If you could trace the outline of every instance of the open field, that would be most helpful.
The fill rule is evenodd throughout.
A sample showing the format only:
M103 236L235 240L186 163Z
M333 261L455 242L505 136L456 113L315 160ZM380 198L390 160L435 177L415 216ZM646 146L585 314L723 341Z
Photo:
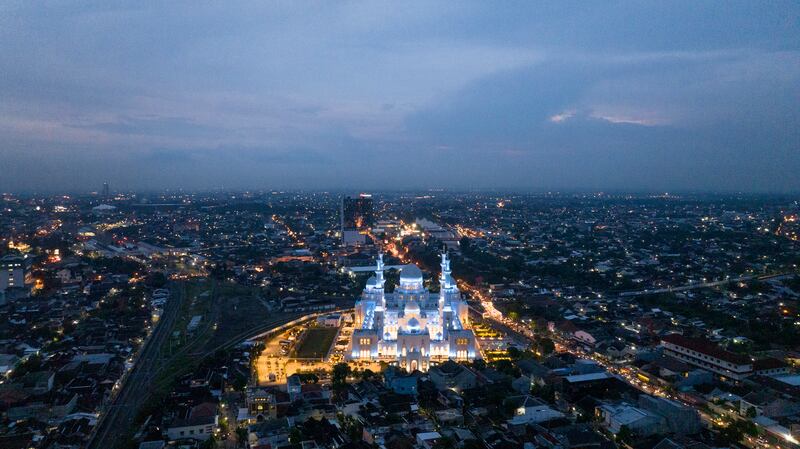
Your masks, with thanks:
M302 340L296 349L296 357L301 359L324 358L327 354L338 332L338 328L319 327L306 330Z

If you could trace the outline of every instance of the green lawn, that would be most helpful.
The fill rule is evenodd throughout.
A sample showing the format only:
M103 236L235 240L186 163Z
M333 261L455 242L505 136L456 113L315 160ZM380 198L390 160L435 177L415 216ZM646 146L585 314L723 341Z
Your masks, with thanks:
M302 340L296 349L296 357L301 359L322 358L326 356L333 342L338 330L337 328L320 327L307 329Z

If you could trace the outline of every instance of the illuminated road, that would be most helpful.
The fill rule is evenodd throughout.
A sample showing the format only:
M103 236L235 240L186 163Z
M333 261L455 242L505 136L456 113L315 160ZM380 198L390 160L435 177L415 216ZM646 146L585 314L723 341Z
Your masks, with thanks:
M754 280L760 280L779 279L784 276L795 275L791 272L786 272L767 275L753 275L743 276L716 281L699 283L692 283L680 286L655 289L648 289L637 291L618 293L619 298L626 298L636 296L640 296L664 293L689 291L698 289L711 288L737 282L744 282Z
M558 348L579 357L592 360L602 366L611 374L628 385L646 394L665 398L676 401L697 411L702 421L707 428L727 425L724 421L713 417L704 411L682 400L677 396L655 385L645 382L637 377L638 370L634 367L619 365L611 363L600 354L572 348L571 345L556 336L552 337ZM534 333L530 328L508 319L494 306L491 296L463 280L455 279L462 292L468 293L479 302L484 312L475 310L500 330L529 343L533 343ZM777 274L744 276L716 281L690 284L674 287L627 292L618 294L619 298L629 298L635 296L684 291L714 287L736 282L777 279L794 273L775 273ZM410 257L405 250L401 251L394 243L389 243L387 248L391 254L398 258L404 263L410 262ZM762 439L746 438L740 443L752 449L771 447Z
M703 410L683 400L677 396L662 388L644 381L637 377L638 369L632 366L611 363L603 356L595 352L588 352L582 349L572 347L574 342L566 341L554 335L553 339L558 351L568 352L578 357L591 360L602 366L615 377L630 386L646 394L673 400L696 410L706 428L711 429L715 426L726 426L727 422L712 416ZM520 337L524 337L531 341L529 336L532 332L529 328L504 318L496 319L489 317L495 326L505 332L511 332ZM748 436L740 443L751 449L769 449L770 445L761 438L754 438ZM772 445L776 448L784 446Z

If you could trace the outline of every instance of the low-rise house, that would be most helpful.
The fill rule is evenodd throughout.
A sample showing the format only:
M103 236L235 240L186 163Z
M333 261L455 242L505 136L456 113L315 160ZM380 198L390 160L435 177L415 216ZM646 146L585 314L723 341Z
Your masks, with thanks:
M19 361L19 357L13 354L0 354L0 375L8 375L14 368Z
M800 413L800 403L784 399L774 392L770 390L760 390L749 393L741 398L739 411L742 416L766 416L770 418L774 418L785 417Z
M545 380L551 369L532 359L522 359L517 362L517 367L521 370L522 375L530 379L531 383L531 387L535 384L542 386L545 384Z
M659 415L640 408L634 407L628 404L623 403L621 404L604 404L596 408L596 412L600 419L603 426L610 432L616 435L625 427L639 437L646 437L662 433L668 430L665 419Z
M218 421L217 404L206 402L190 408L185 417L177 419L166 426L165 434L171 440L192 439L204 441L211 437L218 429Z
M395 367L391 367L384 372L384 378L387 385L391 390L398 394L409 395L417 395L417 386L419 377L418 373L407 374L403 372Z
M55 377L55 373L48 371L39 371L26 374L20 381L25 390L34 395L41 395L50 392L53 388Z
M653 449L712 449L707 444L685 437L675 436L673 437L665 438L658 443Z
M448 361L444 363L431 368L428 372L430 379L439 390L451 389L458 392L474 388L477 384L477 378L476 374L466 367L453 361Z
M295 374L287 377L287 391L292 401L296 400L302 393L302 382L299 375Z
M527 395L515 396L508 398L504 401L504 406L509 407L513 412L513 416L508 422L512 424L528 424L535 423L537 424L565 417L563 413L553 409L546 403L540 399Z
M255 449L278 448L289 444L289 434L290 428L287 419L274 419L251 425L248 428L248 441L247 439L248 448Z
M277 396L280 393L268 388L258 387L248 387L245 393L245 401L247 413L246 421L263 421L269 419L274 419L277 415ZM283 394L286 398L288 404L288 395Z
M464 424L464 417L462 412L458 409L452 408L447 409L434 411L434 415L437 423L442 426L459 426Z
M643 394L639 396L639 408L658 415L665 419L668 429L672 433L685 435L699 433L702 427L699 414L695 409L686 406L678 402L664 398L656 397Z
M593 430L589 425L583 424L575 424L548 429L540 426L535 428L537 432L535 440L537 446L552 449L612 449L616 448L615 444Z
M416 435L416 441L419 447L426 449L432 449L438 439L439 440L442 436L437 432L421 432Z

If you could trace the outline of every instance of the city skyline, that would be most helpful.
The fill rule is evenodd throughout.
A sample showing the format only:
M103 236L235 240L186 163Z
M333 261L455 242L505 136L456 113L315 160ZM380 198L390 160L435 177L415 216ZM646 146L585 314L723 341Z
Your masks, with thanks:
M118 193L110 181L108 194L0 195L0 361L5 408L0 439L24 448L149 449L183 446L205 449L305 448L376 449L383 447L487 449L570 448L575 444L539 444L579 434L581 446L639 449L737 447L752 449L796 449L800 436L796 424L800 419L800 203L791 195L523 195L491 193L363 193L354 198L331 192L173 193L147 196Z
M0 155L4 161L0 192L98 191L106 180L116 190L306 189L399 190L424 189L546 191L550 190L780 192L800 192L797 99L800 95L800 8L795 2L661 3L616 4L518 3L501 8L479 3L361 3L304 5L239 2L220 6L179 3L157 6L93 3L79 5L8 2L0 6L0 59L7 72L0 82Z

